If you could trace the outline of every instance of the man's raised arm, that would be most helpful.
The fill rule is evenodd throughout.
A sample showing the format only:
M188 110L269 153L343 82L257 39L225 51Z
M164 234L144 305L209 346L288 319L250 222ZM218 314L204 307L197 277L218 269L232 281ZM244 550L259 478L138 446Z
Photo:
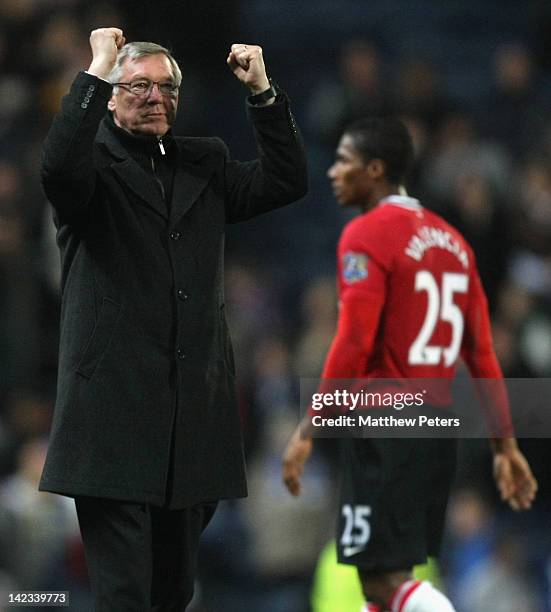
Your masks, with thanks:
M291 111L288 97L267 76L261 46L238 43L232 45L226 62L237 78L249 89L250 95L247 100L247 110L249 118L252 122L257 146L258 160L244 163L227 160L225 174L226 178L227 200L226 217L228 222L238 222L290 203L304 196L307 191L307 165L303 142Z
M112 92L112 86L106 79L116 62L118 50L123 46L125 41L122 30L115 28L102 28L93 31L90 36L90 43L93 59L88 71L79 73L72 85L70 92L63 99L60 112L55 117L44 144L41 174L45 193L59 215L73 219L84 212L93 195L95 188L95 173L92 159L94 141L100 121L105 116L108 101Z

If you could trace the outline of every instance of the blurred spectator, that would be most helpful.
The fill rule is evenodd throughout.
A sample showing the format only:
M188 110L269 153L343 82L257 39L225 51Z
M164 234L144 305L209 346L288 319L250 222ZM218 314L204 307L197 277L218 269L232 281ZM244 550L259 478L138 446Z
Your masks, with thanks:
M512 281L502 286L498 298L497 313L499 317L496 327L496 346L500 351L504 369L510 377L545 377L551 375L551 310L549 302L538 297L538 292L534 290L533 276L524 268L524 279L518 266L517 271L511 275Z
M74 55L79 53L86 40L77 19L69 13L53 13L43 25L38 42L39 53L38 58L40 68L48 74L64 71L68 65L74 61ZM71 53L67 53L67 48L71 48Z
M475 171L458 176L447 203L446 217L465 237L474 250L480 275L490 303L490 309L493 310L496 293L507 272L507 264L512 248L511 223L507 204L503 198L499 198L488 177Z
M0 484L0 506L7 519L1 526L10 531L1 534L2 540L11 540L9 553L6 557L8 572L13 578L19 590L36 590L57 587L44 582L51 574L54 566L64 559L64 550L69 538L79 532L73 502L66 498L38 492L38 483L45 459L46 441L40 438L31 438L20 447L16 472Z
M19 386L9 393L5 401L4 417L14 443L18 446L29 439L48 436L53 410L53 404L50 398L31 386L35 381L29 380L26 386Z
M454 104L445 96L440 77L435 65L430 60L420 57L413 57L404 60L400 67L396 86L394 106L397 114L421 122L422 129L431 136L438 131L445 116L451 112Z
M37 327L37 293L33 275L31 256L26 247L25 227L19 204L20 186L17 181L17 175L11 165L0 162L0 370L3 374L0 378L0 413L2 409L2 402L6 394L18 384L23 384L32 379L37 370L36 349L39 344L39 331Z
M534 307L535 301L532 295L524 288L519 285L512 282L507 282L501 287L498 296L498 312L504 325L511 329L517 331Z
M499 363L506 378L518 378L529 377L534 375L523 361L519 353L518 344L518 334L500 318L493 322L492 331L494 346Z
M86 69L91 59L88 41L89 30L83 29L76 16L70 13L57 14L53 13L45 24L38 42L38 49L40 60L39 69L42 76L43 85L39 91L39 99L43 110L50 118L58 111L61 98L65 95L69 88L76 72ZM66 53L69 46L71 53Z
M390 113L392 104L387 81L383 76L384 71L383 62L379 51L372 41L357 39L348 42L341 49L338 66L339 72L337 80L323 83L314 93L310 103L307 121L309 135L316 141L333 148L346 126L353 121L365 116Z
M524 547L523 540L517 535L505 534L497 544L495 551L489 558L482 562L472 570L468 581L464 586L464 591L458 599L464 603L457 606L458 612L485 612L489 610L496 612L540 612L542 603L532 581L527 578L526 565L527 552Z
M479 564L484 563L492 554L495 536L490 506L476 489L466 488L456 492L451 498L448 513L448 532L446 544L444 548L443 561L446 571L446 582L448 591L454 603L460 606L473 572Z
M255 384L254 399L255 406L263 421L269 421L271 414L291 409L295 399L292 384L288 350L284 342L279 338L272 336L258 342L253 359Z
M14 124L20 126L25 116L29 111L32 98L32 92L30 83L19 75L5 74L0 77L0 136L7 138L13 128ZM3 142L1 146L2 152L5 155L8 151L10 143L2 138Z
M461 178L471 175L478 175L488 182L491 189L499 196L505 195L508 189L510 172L510 162L506 150L498 145L480 140L472 118L464 111L455 111L445 118L437 135L435 144L426 161L422 178L428 196L437 202L446 202Z
M547 104L542 98L536 71L530 50L520 43L499 46L496 50L493 62L494 80L491 91L483 102L479 115L479 123L483 134L486 138L503 143L517 159L531 150L538 141L545 118Z
M551 314L548 309L541 308L532 312L529 318L524 322L519 339L519 353L521 358L528 366L535 376L545 378L551 376Z
M308 378L319 378L322 372L324 360L335 332L337 308L336 299L336 284L334 278L319 278L313 280L303 293L300 303L303 325L302 329L295 344L293 368L296 376Z
M304 493L298 501L290 497L284 487L280 475L280 463L281 449L297 424L298 414L288 408L272 406L275 410L268 418L262 447L249 467L250 496L243 504L244 513L251 535L251 557L258 579L260 592L255 605L250 605L249 610L261 609L267 612L307 612L312 575L317 557L326 540L332 524L332 516L328 509L331 505L331 486L328 467L319 453L313 461L312 469L304 480Z
M516 229L515 236L519 250L526 250L539 257L551 254L551 172L549 159L543 158L530 158L519 167L512 186L514 190L515 198L514 216ZM539 292L538 283L530 289Z

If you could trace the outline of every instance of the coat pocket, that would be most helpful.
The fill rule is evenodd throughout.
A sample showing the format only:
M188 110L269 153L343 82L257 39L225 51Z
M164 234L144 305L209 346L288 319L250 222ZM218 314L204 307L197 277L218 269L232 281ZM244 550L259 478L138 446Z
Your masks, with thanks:
M101 358L104 354L108 347L115 329L121 310L121 305L108 298L103 298L100 313L90 339L86 347L77 367L77 372L86 378L91 378Z

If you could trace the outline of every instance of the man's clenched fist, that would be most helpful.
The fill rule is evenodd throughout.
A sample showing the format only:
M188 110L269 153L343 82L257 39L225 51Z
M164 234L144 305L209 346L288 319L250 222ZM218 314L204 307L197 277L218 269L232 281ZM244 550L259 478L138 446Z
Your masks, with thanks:
M227 60L227 64L239 80L245 84L250 89L252 94L257 94L267 90L270 86L263 59L262 48L257 45L250 45L242 43L237 43L232 45Z
M125 44L125 38L121 29L112 27L110 28L102 28L92 31L90 37L90 42L93 58L88 72L100 78L106 79L116 62L118 50Z

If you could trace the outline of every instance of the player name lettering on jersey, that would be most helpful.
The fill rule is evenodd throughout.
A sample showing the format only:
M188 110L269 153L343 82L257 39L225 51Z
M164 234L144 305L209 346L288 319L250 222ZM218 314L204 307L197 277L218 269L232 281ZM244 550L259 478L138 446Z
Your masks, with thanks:
M423 226L411 237L405 250L405 254L417 261L422 261L425 251L434 248L441 248L455 255L465 269L468 269L469 265L467 252L463 249L459 241L454 238L450 232L435 227Z

